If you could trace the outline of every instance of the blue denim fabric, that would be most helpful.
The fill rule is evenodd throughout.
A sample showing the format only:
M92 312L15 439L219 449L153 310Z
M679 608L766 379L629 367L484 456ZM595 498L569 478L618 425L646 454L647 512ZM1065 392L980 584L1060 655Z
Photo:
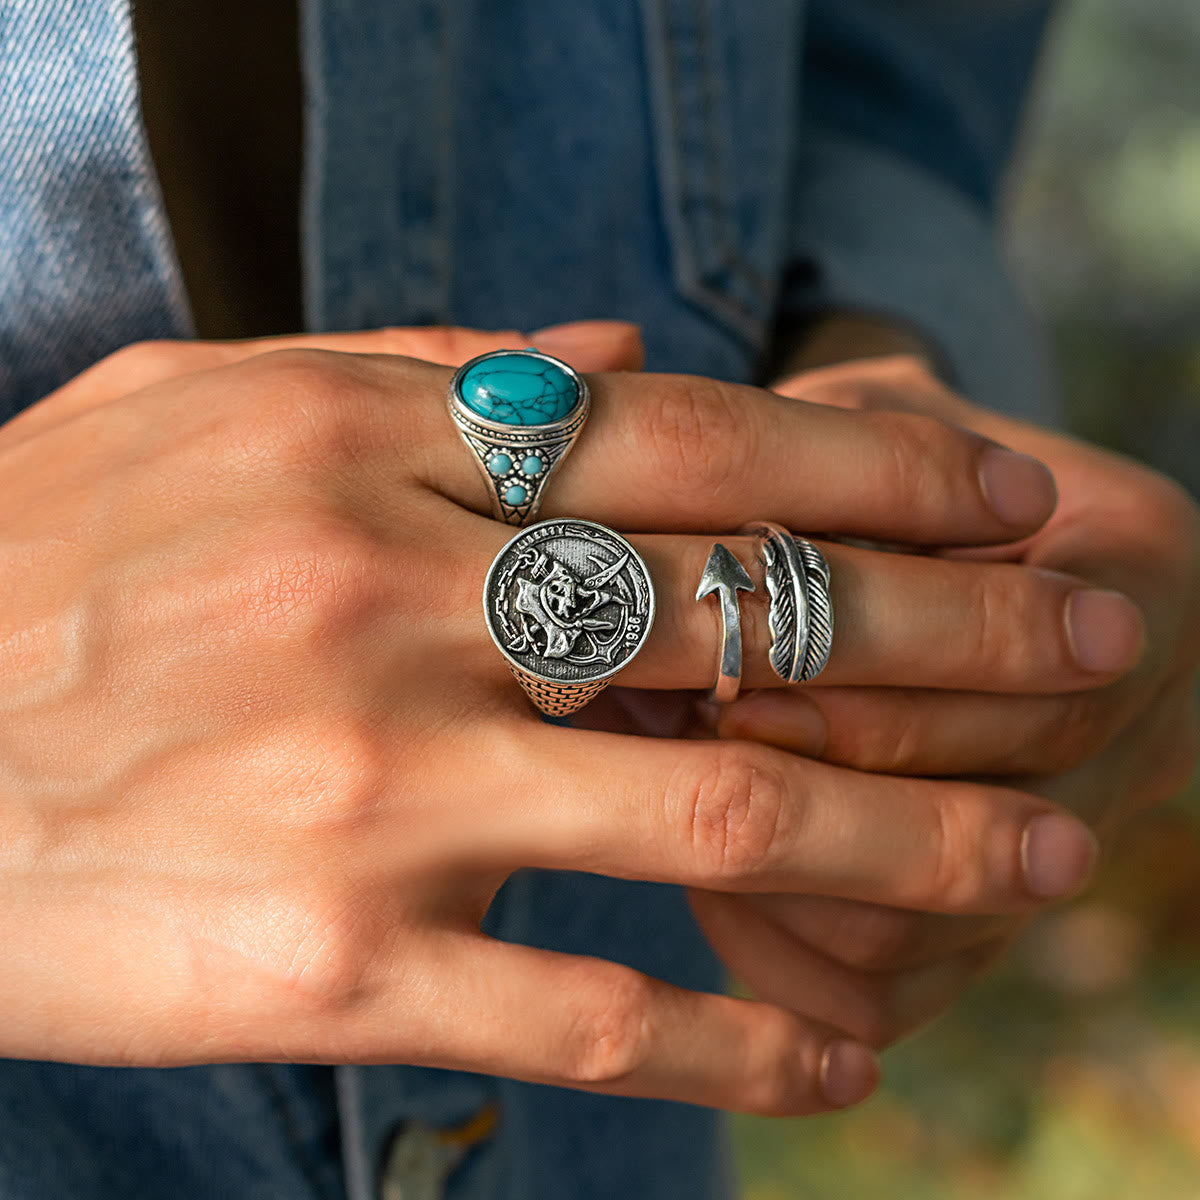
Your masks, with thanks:
M323 1068L256 1064L163 1070L135 1070L10 1061L0 1065L0 1195L7 1200L267 1200L344 1200L332 1072Z
M1034 0L967 6L952 0L493 0L302 0L308 105L304 232L305 304L311 329L439 322L528 329L577 317L625 317L643 325L651 368L751 379L780 317L833 306L893 314L929 331L967 392L994 406L1046 416L1047 392L1030 326L996 255L990 212L1046 6ZM602 1098L468 1075L406 1068L227 1067L114 1071L12 1061L0 1065L0 1194L10 1200L51 1197L371 1198L389 1136L410 1121L452 1127L497 1100L500 1126L449 1178L453 1200L537 1200L542 1197L718 1200L733 1191L723 1125L713 1113L685 1106ZM143 337L188 334L189 318L138 116L130 21L122 0L8 0L0 5L0 420L32 402L113 348ZM717 989L722 979L677 889L572 875L525 873L509 882L488 919L498 937L619 960L686 986Z
M133 340L187 333L187 309L140 123L132 30L125 0L8 0L0 5L0 422L108 353Z

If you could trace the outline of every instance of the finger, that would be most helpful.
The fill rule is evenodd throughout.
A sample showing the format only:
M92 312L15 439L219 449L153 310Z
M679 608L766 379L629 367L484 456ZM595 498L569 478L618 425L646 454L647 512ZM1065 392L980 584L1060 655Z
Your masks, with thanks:
M807 945L774 921L754 900L717 893L692 891L688 896L702 930L726 966L760 999L829 1025L876 1049L885 1048L936 1018L958 997L976 973L975 955L962 953L916 968L876 973L855 970Z
M799 531L827 530L926 545L1006 542L1036 531L1054 509L1054 480L1042 465L929 417L884 412L864 414L799 403L757 389L702 379L660 375L598 375L589 380L593 398L590 421L547 489L542 515L583 515L626 530L730 530L754 519L774 519ZM485 487L449 422L439 421L425 469L428 484L475 511L488 511Z
M1200 726L1197 722L1197 701L1192 678L1185 678L1162 690L1155 703L1133 720L1107 749L1069 772L1030 779L1029 786L1041 795L1078 813L1106 842L1132 815L1176 797L1191 783L1200 749Z
M1086 826L1036 796L984 784L874 776L806 760L751 743L660 740L523 724L517 729L496 728L472 742L476 767L467 786L487 801L479 804L480 816L455 852L492 862L582 871L735 892L788 892L839 896L928 911L1018 914L1078 889L1090 874L1098 849ZM492 782L497 762L520 762L525 785Z
M831 654L817 684L962 689L992 692L1053 693L1093 688L1114 679L1138 663L1145 640L1141 616L1130 600L1116 593L1092 590L1067 576L1009 564L951 562L820 543L830 567L834 631ZM649 566L657 597L655 624L643 651L622 674L621 682L629 687L698 689L712 686L719 654L720 628L715 601L696 603L694 595L712 545L712 538L635 536L631 539ZM756 581L756 591L739 595L743 645L743 687L780 687L782 681L769 666L769 600L752 538L721 538Z
M382 989L379 1002L358 1021L356 1057L359 1061L405 1061L610 1094L659 1098L770 1115L803 1115L844 1107L866 1098L878 1083L878 1067L872 1053L832 1031L770 1005L683 990L613 963L458 935L441 942L435 970L424 974L434 995L416 1007L409 993L414 972L411 960L395 964L396 988ZM413 1056L413 1041L436 1046L436 1053ZM420 1036L412 1028L414 1011L422 1013Z
M475 356L497 350L532 345L558 357L566 357L581 371L637 371L645 358L638 326L625 322L596 320L554 326L529 334L513 331L482 331L452 326L402 327L339 333L304 334L227 342L157 341L134 343L103 359L53 394L53 404L37 405L20 415L20 432L30 434L47 421L55 421L180 375L236 364L273 351L309 349L344 353L400 356L457 366Z
M931 416L953 425L973 431L1003 444L1018 444L1036 454L1045 454L1057 462L1095 453L1097 449L1026 421L972 404L942 384L918 359L905 355L837 365L795 373L772 383L770 389L779 395L806 402L862 412L889 411Z
M926 776L985 775L1042 775L1071 769L1104 749L1122 729L1137 698L1114 687L1064 696L1012 696L899 688L832 688L753 692L715 713L718 736L754 741L863 771Z
M912 355L901 354L844 362L792 373L771 383L771 391L792 399L857 411L892 411L929 415L952 424L964 424L962 418L972 406L945 387L930 370L926 362Z
M932 964L969 952L975 954L1001 940L1016 937L1028 919L1024 916L968 916L918 912L835 897L774 893L744 897L745 902L791 936L850 968L872 974L902 971Z

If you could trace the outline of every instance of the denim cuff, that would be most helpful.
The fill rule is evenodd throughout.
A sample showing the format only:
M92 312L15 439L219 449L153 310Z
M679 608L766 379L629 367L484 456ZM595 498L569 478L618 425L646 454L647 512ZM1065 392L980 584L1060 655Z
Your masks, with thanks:
M810 130L800 156L793 220L793 271L781 303L785 318L838 310L895 319L926 339L940 357L950 384L974 402L1044 423L1056 422L1058 413L1043 337L1005 269L993 227L985 213L958 191L927 171L866 142Z

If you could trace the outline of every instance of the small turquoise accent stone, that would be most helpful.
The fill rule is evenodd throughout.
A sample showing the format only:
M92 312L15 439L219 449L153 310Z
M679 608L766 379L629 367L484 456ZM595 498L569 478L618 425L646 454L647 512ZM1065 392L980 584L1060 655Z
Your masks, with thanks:
M486 358L469 369L458 382L459 396L469 409L485 419L508 425L545 425L561 420L575 407L579 399L578 385L569 373L550 362L522 352L503 352Z
M518 485L512 485L507 488L504 494L504 498L507 503L514 506L524 503L527 497L527 491L525 487Z
M541 472L543 465L542 459L535 455L530 455L525 458L521 465L521 473L528 477L533 477Z
M488 464L489 471L494 475L499 477L505 475L512 467L512 459L507 455L502 453L498 453L491 458Z

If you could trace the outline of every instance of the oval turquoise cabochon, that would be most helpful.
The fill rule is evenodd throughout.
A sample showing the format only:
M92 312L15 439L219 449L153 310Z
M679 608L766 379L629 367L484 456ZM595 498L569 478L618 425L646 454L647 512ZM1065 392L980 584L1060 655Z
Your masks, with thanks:
M554 363L530 354L513 352L491 355L469 368L459 380L458 389L461 398L468 408L485 419L508 425L545 425L561 420L575 407L579 399L578 385L572 375Z

